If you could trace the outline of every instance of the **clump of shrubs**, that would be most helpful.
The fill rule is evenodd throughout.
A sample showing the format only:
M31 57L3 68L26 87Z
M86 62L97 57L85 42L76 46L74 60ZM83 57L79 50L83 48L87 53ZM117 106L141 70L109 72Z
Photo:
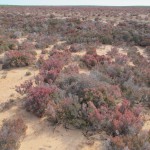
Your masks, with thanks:
M84 127L90 127L91 129L98 130L104 130L109 134L114 135L112 136L121 135L125 135L129 133L135 133L140 130L140 129L142 125L142 120L140 114L140 107L133 108L130 104L130 102L126 100L123 101L122 100L122 94L120 88L116 86L110 85L107 83L99 83L95 81L91 78L86 78L85 74L83 79L79 76L74 76L62 79L58 81L57 81L60 88L65 91L67 96L74 95L78 97L75 101L74 99L69 97L65 103L61 103L58 105L59 109L58 110L61 110L61 113L57 112L53 107L53 111L54 109L56 114L63 114L63 118L65 115L65 120L67 123L67 115L73 114L68 118L73 117L72 118L73 124L73 122L84 123ZM120 103L122 104L118 104L121 100L122 102ZM56 118L60 118L57 115L56 116ZM91 82L87 80L91 80L93 82ZM74 117L74 113L78 115L75 115ZM68 109L64 109L64 108L64 107Z
M76 97L72 96L65 99L61 101L57 104L50 104L50 106L47 111L51 112L48 117L55 122L60 122L66 124L70 124L76 127L81 128L88 129L96 131L98 130L102 131L102 130L106 131L109 135L117 136L118 135L125 135L129 134L136 133L141 129L142 125L142 120L140 116L140 111L137 107L137 109L132 108L131 106L127 106L129 102L127 101L123 101L122 105L117 105L116 106L114 102L109 102L101 103L101 100L91 99L89 100L79 99L77 95Z
M28 66L33 64L35 60L35 56L28 52L24 51L11 50L11 51L6 52L4 58L4 63L3 68L19 67L23 67Z
M18 150L20 146L20 142L23 137L25 136L27 127L24 122L21 118L17 118L19 119L13 119L5 120L0 130L0 149L3 150Z
M103 104L110 105L108 106L113 105L114 101L115 100L120 99L122 95L121 92L120 88L118 86L110 85L104 82L105 83L99 83L98 87L90 88L88 88L84 89L85 95L83 96L83 100L88 101L93 101L96 106L97 107Z
M60 50L67 50L67 44L66 43L63 43L59 44L55 44L53 47L53 49Z
M70 94L75 95L76 95L80 98L82 98L83 97L85 92L84 91L85 89L90 88L98 87L99 83L98 81L93 78L90 77L84 74L72 74L70 75L65 75L59 76L58 80L57 78L56 84L60 89L64 90L67 96Z
M31 112L36 115L36 116L41 117L44 115L47 108L48 103L52 100L53 97L55 92L56 92L56 88L52 87L48 87L43 85L44 86L40 85L42 86L33 87L29 89L26 97L25 107L27 111Z
M48 46L57 42L57 38L53 36L49 36L41 35L42 36L38 36L36 39L36 42L35 47L38 49L44 49L50 47Z
M118 105L115 110L114 113L114 114L112 122L112 126L111 131L113 135L122 135L131 134L131 133L133 134L138 133L142 126L142 119L140 115L141 112L141 108L139 107L132 108L130 105L130 102L126 100L124 100L121 105Z
M9 109L15 105L16 103L16 101L12 99L11 99L7 102L1 103L0 106L0 112L3 112Z
M114 136L121 135L131 134L134 132L136 133L142 126L142 118L141 120L139 113L140 115L138 108L136 111L130 106L129 105L127 109L126 103L130 103L127 101L123 101L121 105L116 105L115 107L111 107L106 105L101 105L100 107L96 107L96 105L91 101L88 102L89 106L89 115L91 123L93 124L96 129L100 129L104 130L109 134Z
M15 40L9 39L6 37L0 37L0 54L10 50L18 50L18 42Z
M40 75L43 77L44 81L44 82L49 83L51 81L55 81L59 74L62 69L63 65L63 64L61 60L56 60L52 58L53 59L48 59L44 61L41 67L40 71Z
M96 54L87 54L84 56L83 57L81 60L84 64L85 63L86 66L90 69L94 67L99 64L103 64L102 65L106 62L109 63L110 61L110 59L103 55L104 56L100 56Z
M107 146L108 150L126 150L124 149L131 150L146 150L150 149L150 131L146 132L148 131L143 131L142 133L131 135L121 136L111 137L107 144Z
M66 50L62 52L61 52L57 50L52 50L49 55L49 58L52 58L56 60L57 62L57 60L61 60L64 65L67 65L65 64L69 63L71 55L72 54L68 51L70 50Z
M70 51L71 52L75 52L73 53L78 52L79 52L84 49L84 45L75 43L71 45L69 49Z
M61 103L55 104L53 103L49 105L48 110L47 108L49 122L50 121L54 123L61 123L67 127L70 125L73 125L74 127L81 128L83 129L87 127L87 123L88 123L86 120L87 116L83 116L83 113L80 113L81 109L81 105L80 105L78 97L72 96L69 97L64 99L59 102ZM82 118L86 117L85 118L85 119Z
M60 73L63 68L63 66L67 64L69 62L70 58L70 56L71 54L64 51L65 52L52 51L50 54L49 59L48 59L44 61L42 61L43 63L41 64L40 73L40 77L41 75L45 83L54 82Z

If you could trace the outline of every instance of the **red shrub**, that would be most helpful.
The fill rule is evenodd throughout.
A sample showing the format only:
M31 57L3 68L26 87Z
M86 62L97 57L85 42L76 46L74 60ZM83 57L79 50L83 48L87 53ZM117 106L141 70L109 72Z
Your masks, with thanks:
M61 60L52 58L50 58L44 61L43 62L42 67L41 65L41 70L50 71L48 70L56 69L60 69L61 70L63 66L63 64Z
M47 59L49 60L45 60L41 67L40 72L40 74L44 80L44 82L48 83L52 81L56 81L55 80L59 74L63 67L63 65L61 61L57 59L58 60L54 59Z
M26 98L27 100L25 106L25 108L29 111L33 113L39 117L42 117L44 114L46 110L48 103L51 99L53 95L56 90L55 88L44 86L36 86L38 87L34 87L30 88L30 89L27 94Z
M59 60L64 64L62 65L66 65L70 60L71 56L71 52L70 52L67 50L66 50L62 52L61 52L57 50L54 50L50 52L50 54L49 58L53 58L54 59Z
M93 67L99 64L104 64L106 62L110 62L109 58L108 58L104 56L100 56L96 54L90 55L92 54L87 54L84 56L83 57L81 60L85 63L87 67L91 69Z
M142 120L140 116L140 110L138 107L135 109L131 108L129 101L125 100L124 100L122 104L117 106L116 106L115 110L110 107L108 107L105 105L98 108L94 104L93 102L89 101L89 103L88 103L91 109L89 114L91 122L97 126L98 127L100 126L101 128L103 124L103 126L108 133L114 135L112 136L121 135L125 135L131 133L138 133L142 126Z
M44 82L48 83L52 81L55 81L59 74L63 68L64 65L67 64L70 58L70 52L69 55L66 51L66 53L64 52L52 51L50 55L49 59L46 60L42 62L42 64L40 70L40 75L43 77L44 81Z
M131 108L130 103L129 101L125 100L124 100L122 104L116 107L116 111L115 109L112 122L112 129L111 129L114 133L112 134L119 134L119 135L121 134L136 133L139 131L142 126L142 121L140 115L140 111L141 111L140 107L135 108Z
M61 70L59 69L51 69L53 70L45 71L41 70L40 74L41 74L44 79L44 82L49 83L51 83L51 81L55 81L59 74Z
M95 104L97 108L101 105L103 104L111 106L114 105L114 100L121 99L121 92L119 87L117 86L115 86L111 85L113 86L106 84L102 84L98 87L94 88L88 88L84 90L85 94L85 96L83 98L84 101L91 101Z
M98 108L95 106L93 102L89 101L88 103L88 107L89 105L87 112L88 110L88 120L92 126L93 128L94 126L95 130L104 130L104 128L106 132L107 132L110 126L110 123L113 117L113 109L110 109L108 106L104 105L103 105Z
M5 53L4 62L4 68L15 67L20 67L27 66L33 64L35 60L35 56L28 52L24 51L11 50L11 51Z

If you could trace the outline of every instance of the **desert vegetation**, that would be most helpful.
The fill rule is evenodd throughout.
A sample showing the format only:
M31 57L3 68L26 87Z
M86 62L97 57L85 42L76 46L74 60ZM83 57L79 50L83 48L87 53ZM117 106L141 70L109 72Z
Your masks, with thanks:
M78 145L73 145L74 149L93 149L116 150L150 150L150 120L149 116L150 112L150 13L150 7L135 7L133 8L127 7L34 7L0 7L0 86L1 94L5 94L0 100L0 115L13 112L14 116L10 119L7 115L0 121L0 150L25 150L23 146L24 138L30 143L28 132L32 129L30 123L30 115L36 120L32 125L36 127L39 120L38 127L43 129L42 122L46 127L50 126L54 128L54 132L57 127L61 126L69 132L73 129L76 132L80 132L85 139L90 141L83 146L81 146L78 140ZM69 149L69 147L58 146L56 145L50 149ZM105 138L91 139L94 135L102 136ZM27 145L26 149L40 149L40 147L28 147ZM94 142L103 143L100 147L100 144L95 146ZM73 138L74 134L72 137L63 137L66 138ZM51 132L52 128L46 132ZM47 148L41 148L43 150L47 150ZM9 76L13 73L13 77Z

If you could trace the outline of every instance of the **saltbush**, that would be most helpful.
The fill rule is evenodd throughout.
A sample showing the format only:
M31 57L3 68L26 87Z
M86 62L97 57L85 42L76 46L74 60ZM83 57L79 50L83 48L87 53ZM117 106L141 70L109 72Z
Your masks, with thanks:
M48 59L44 61L41 57L41 60L43 60L41 66L40 70L40 74L44 80L44 82L48 83L52 81L54 82L60 73L64 66L65 65L69 62L70 57L70 53L64 52L52 51L50 54L49 59Z
M136 134L134 133L138 133L142 126L142 120L140 115L141 111L141 108L139 107L132 108L130 105L130 102L126 100L124 100L121 105L118 105L115 110L114 113L112 122L112 126L111 131L113 135L120 135L124 134L123 135L131 133Z
M35 59L35 56L30 53L29 53L25 51L22 51L13 50L6 52L4 58L4 63L3 67L5 68L16 67L21 67L28 66L34 63Z
M84 63L85 63L86 66L90 69L95 66L99 64L104 64L106 62L110 62L109 58L108 58L105 56L100 56L96 54L91 54L93 55L89 54L84 55L86 56L82 56L84 57L80 60Z
M24 136L25 136L26 131L27 127L24 122L21 118L17 118L19 119L15 119L5 120L0 130L0 149L3 150L18 150L20 146L20 142L23 137Z
M125 100L126 101L123 101L121 105L118 105L114 108L108 107L107 105L103 105L99 107L95 107L97 106L91 101L88 102L90 110L89 116L90 118L91 123L98 129L102 129L106 131L109 134L113 135L113 136L130 134L137 133L138 133L142 126L142 120L140 116L140 110L137 106L137 108L132 108L130 105L129 101Z
M71 94L76 95L80 98L82 98L84 95L84 91L87 87L88 88L98 87L99 83L98 81L93 78L91 78L88 76L84 74L72 74L70 75L62 75L62 76L60 75L56 83L60 89L64 90L66 92L66 96L67 95Z
M90 88L88 88L84 89L84 95L82 99L83 99L83 101L87 103L88 101L92 101L96 107L98 107L105 104L106 105L110 105L108 106L114 105L114 100L121 99L121 95L122 97L121 93L120 88L117 86L110 85L106 83L101 83L98 87Z
M36 116L41 117L45 114L46 109L49 102L52 99L54 92L55 94L56 88L52 87L44 86L45 85L41 86L43 85L39 86L41 85L34 87L33 87L28 90L25 103L25 107L27 111L31 112L36 115Z
M0 54L10 50L18 50L18 42L15 40L9 39L6 37L0 37Z
M146 150L150 149L150 131L146 133L146 131L142 131L144 132L138 134L132 135L121 136L111 137L109 141L107 142L107 146L108 150L127 150L125 149L132 150Z
M63 64L61 61L62 60L51 59L47 59L49 60L45 60L41 67L40 71L40 75L44 78L44 82L45 82L47 83L51 81L55 81L61 70L62 70Z

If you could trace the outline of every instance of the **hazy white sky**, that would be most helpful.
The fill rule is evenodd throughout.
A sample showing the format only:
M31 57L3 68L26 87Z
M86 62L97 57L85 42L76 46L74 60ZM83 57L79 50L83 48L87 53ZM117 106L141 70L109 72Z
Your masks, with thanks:
M0 4L18 5L100 5L117 6L126 6L137 5L135 6L139 5L150 6L150 0L0 0Z

